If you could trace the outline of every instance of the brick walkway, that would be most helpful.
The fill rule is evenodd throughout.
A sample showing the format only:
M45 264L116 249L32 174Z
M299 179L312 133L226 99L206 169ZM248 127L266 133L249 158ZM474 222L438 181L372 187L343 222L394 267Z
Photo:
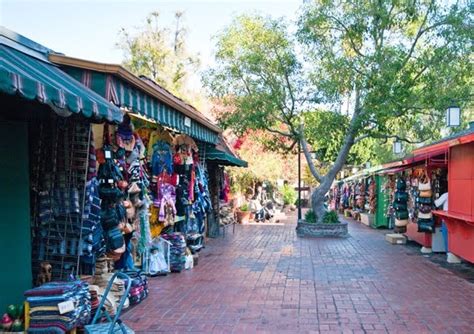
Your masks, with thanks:
M123 320L139 333L173 332L238 333L266 332L313 333L474 333L473 317L474 307L474 285L441 268L405 246L392 246L384 241L383 232L373 230L356 223L350 223L351 238L345 239L298 239L295 235L295 225L289 222L282 226L237 226L235 235L227 234L227 238L211 240L201 253L198 266L189 271L150 279L150 297L141 304L125 313Z

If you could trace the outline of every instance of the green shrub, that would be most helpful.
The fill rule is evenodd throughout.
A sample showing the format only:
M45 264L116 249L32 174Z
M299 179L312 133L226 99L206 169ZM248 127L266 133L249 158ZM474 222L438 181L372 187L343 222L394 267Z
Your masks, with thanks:
M308 223L316 223L316 216L313 210L311 209L305 213L305 222Z
M294 188L289 185L283 185L285 186L281 187L280 192L282 193L283 201L285 205L295 204L297 197L297 193Z
M337 212L332 210L333 211L327 211L324 215L323 219L323 223L328 224L332 224L339 223L339 220Z
M249 205L246 203L244 204L240 207L240 211L247 212L245 211L249 211Z

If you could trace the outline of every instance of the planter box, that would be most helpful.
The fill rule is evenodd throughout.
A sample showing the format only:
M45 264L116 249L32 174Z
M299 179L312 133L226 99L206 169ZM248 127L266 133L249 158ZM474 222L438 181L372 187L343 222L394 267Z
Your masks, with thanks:
M296 230L299 237L334 237L343 238L348 237L348 226L347 222L342 222L334 224L322 224L307 223L303 220L299 220Z
M251 214L250 211L237 211L237 220L239 224L247 224L249 223Z
M364 224L368 226L371 226L374 222L375 216L372 214L364 213L360 213L361 221Z

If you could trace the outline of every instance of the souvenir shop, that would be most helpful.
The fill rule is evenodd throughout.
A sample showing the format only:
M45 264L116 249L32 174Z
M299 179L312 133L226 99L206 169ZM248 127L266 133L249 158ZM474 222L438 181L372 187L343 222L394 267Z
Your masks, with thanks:
M50 279L68 279L70 273L77 274L81 254L86 254L90 247L80 243L84 227L83 222L87 220L86 215L88 181L92 175L88 169L93 167L93 155L89 154L91 141L90 122L107 121L113 123L122 122L122 112L106 100L77 82L47 60L48 49L14 32L0 28L0 52L1 56L0 93L1 111L0 115L1 139L0 151L2 155L0 192L3 216L0 222L2 230L0 241L5 250L0 257L1 262L8 267L0 279L0 307L3 312L9 304L8 313L1 318L2 327L17 329L22 326L20 318L24 316L20 307L12 306L23 304L25 291ZM82 310L79 306L78 311L72 318L83 319ZM78 287L77 296L84 294L84 289ZM40 258L51 261L46 263ZM89 299L85 304L91 305Z
M360 220L365 212L375 212L375 221L370 226L390 228L399 233L403 233L407 238L420 244L422 252L448 252L448 261L455 262L460 258L474 263L474 195L470 193L474 186L472 182L474 175L474 125L472 121L468 129L429 145L414 150L411 155L402 160L389 163L367 170L341 181L333 186L330 196L332 207L347 215ZM375 211L366 201L375 198ZM370 192L371 180L375 180L375 185ZM371 195L375 189L375 197Z
M30 332L48 329L64 331L84 325L91 321L102 299L110 314L119 313L122 308L139 303L148 295L148 277L191 268L203 246L207 215L212 210L206 165L200 158L198 144L187 134L193 134L210 145L217 137L216 126L211 130L194 119L190 120L171 105L192 108L166 91L156 94L168 98L169 105L134 91L128 86L125 95L122 81L122 94L115 94L115 99L123 98L125 108L120 109L110 102L113 98L104 98L82 84L50 62L52 51L20 35L2 28L0 36L0 51L3 59L0 86L1 115L0 120L2 142L1 153L7 163L1 165L2 230L1 243L10 250L1 254L2 263L9 263L9 275L2 275L0 285L9 289L0 289L0 310L11 304L8 313L0 320L4 329L19 329L24 311L20 306L26 298L31 309L27 311ZM50 305L54 298L54 303L72 301L76 307L60 318L57 307ZM104 292L115 271L119 269L128 274L127 279L114 278L110 295ZM142 115L135 109L139 106L147 109L147 116ZM55 280L68 281L62 285L47 283ZM146 86L150 92L159 88Z
M248 163L237 157L221 134L219 137L216 146L199 142L199 144L201 159L206 161L209 177L209 187L211 198L212 210L208 216L208 235L212 237L216 237L225 232L225 228L222 232L218 228L237 223L235 222L233 208L230 202L230 179L228 174L225 170L225 166L236 167L247 167Z
M376 228L388 226L386 218L381 213L388 203L385 194L382 188L385 180L379 175L375 174L379 167L375 167L361 172L343 180L336 182L333 186L330 193L329 203L331 209L336 210L348 217L352 217L366 225Z

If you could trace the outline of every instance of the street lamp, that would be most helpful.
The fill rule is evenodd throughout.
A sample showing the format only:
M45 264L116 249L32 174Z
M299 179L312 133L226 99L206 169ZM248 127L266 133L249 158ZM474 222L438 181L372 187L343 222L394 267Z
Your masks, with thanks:
M398 140L393 143L393 152L394 154L398 154L402 153L402 143Z
M297 206L298 214L298 224L302 219L301 198L301 140L298 140L298 208Z
M449 127L455 127L460 126L461 120L461 112L460 107L455 105L452 105L447 108L446 113L446 126Z

